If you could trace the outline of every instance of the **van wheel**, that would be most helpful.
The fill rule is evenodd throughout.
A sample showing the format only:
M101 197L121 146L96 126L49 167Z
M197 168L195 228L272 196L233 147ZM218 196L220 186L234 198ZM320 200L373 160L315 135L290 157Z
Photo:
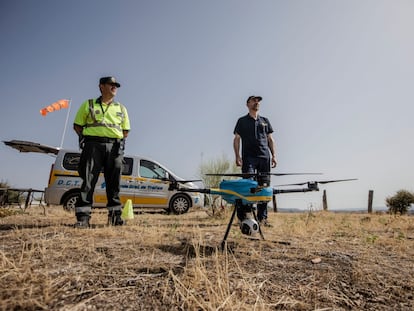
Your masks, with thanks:
M79 198L80 193L69 193L65 198L63 202L63 206L64 210L72 212L73 211L75 211L76 203Z
M189 209L191 205L190 199L189 199L187 195L183 194L176 194L171 200L169 204L169 210L175 214L182 214L186 213Z

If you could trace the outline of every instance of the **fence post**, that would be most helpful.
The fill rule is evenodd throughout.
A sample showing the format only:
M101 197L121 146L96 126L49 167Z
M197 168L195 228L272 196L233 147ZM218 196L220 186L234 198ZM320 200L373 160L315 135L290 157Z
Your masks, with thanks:
M273 209L276 214L277 212L277 205L276 196L274 193L272 197L273 205Z
M323 192L323 210L326 211L328 210L327 198L326 191L325 189Z
M368 203L368 213L371 214L372 212L373 196L373 192L374 192L373 190L369 190Z
M27 190L27 194L25 202L24 209L26 210L31 203L32 190L31 188Z

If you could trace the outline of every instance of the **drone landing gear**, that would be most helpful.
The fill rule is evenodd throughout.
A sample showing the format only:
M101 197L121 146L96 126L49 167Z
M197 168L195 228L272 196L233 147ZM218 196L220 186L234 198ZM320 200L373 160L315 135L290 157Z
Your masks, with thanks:
M229 222L227 226L225 234L221 243L221 249L223 252L226 247L227 239L229 233L236 214L238 210L242 209L244 207L241 200L236 200L232 214ZM259 222L257 218L256 212L254 208L252 208L251 211L253 215L254 219L257 223L258 227L258 231L263 241L265 239L261 229Z

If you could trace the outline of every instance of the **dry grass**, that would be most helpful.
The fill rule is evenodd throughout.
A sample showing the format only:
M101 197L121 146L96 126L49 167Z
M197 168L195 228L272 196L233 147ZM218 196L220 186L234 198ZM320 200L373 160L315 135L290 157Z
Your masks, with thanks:
M230 216L229 211L221 215L209 216L205 211L197 210L181 216L149 213L139 214L124 227L106 227L106 210L94 210L91 229L82 230L72 228L75 216L63 211L62 207L48 207L46 217L42 207L31 207L24 213L4 213L0 221L1 246L0 251L0 309L5 310L315 310L414 310L414 216L395 217L387 215L343 214L324 212L280 214L270 213L271 228L264 228L266 241L249 239L241 234L236 225L232 227L228 240L228 251L221 252L219 248Z

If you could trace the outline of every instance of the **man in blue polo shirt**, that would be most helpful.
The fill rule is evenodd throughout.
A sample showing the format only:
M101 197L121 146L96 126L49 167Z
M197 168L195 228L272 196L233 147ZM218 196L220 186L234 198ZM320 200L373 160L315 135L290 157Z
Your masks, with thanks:
M269 173L272 168L276 167L277 164L275 150L275 143L272 135L273 129L268 119L259 115L260 102L262 101L262 97L258 96L250 96L247 101L248 114L239 118L234 130L234 137L233 146L235 154L236 165L242 167L242 173ZM268 225L267 218L267 202L257 204L257 216L260 223L264 225ZM259 185L265 185L270 186L270 176L264 176L258 179ZM245 217L246 212L248 208L238 212L238 218L242 221ZM240 153L240 145L241 147L241 156Z

